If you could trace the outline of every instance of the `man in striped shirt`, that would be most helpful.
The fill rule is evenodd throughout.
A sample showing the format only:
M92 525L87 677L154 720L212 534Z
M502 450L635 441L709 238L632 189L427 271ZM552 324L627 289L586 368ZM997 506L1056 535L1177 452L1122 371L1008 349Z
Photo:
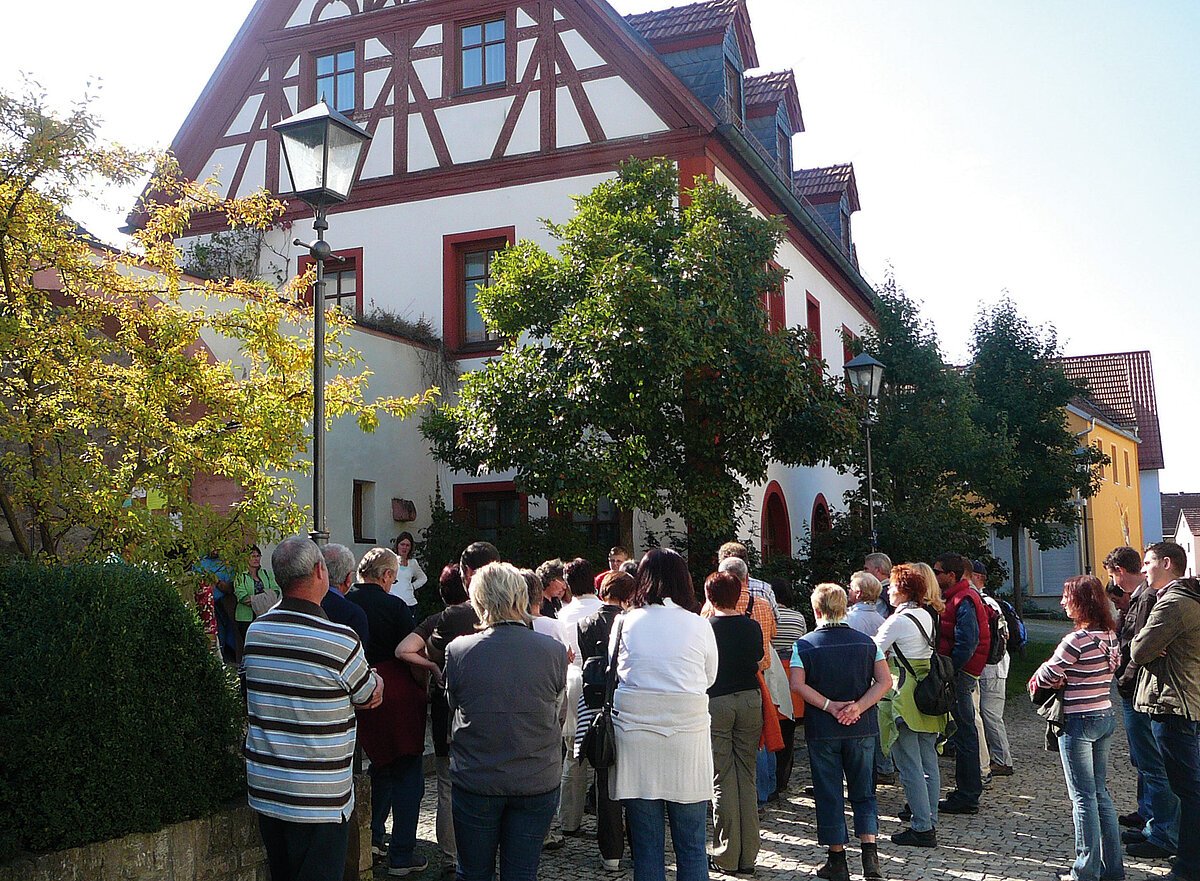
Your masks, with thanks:
M352 763L356 733L353 705L370 709L381 703L383 684L368 666L359 637L351 628L330 622L319 605L328 588L328 574L320 547L304 536L286 538L271 555L272 570L284 596L280 604L251 624L246 639L244 657L249 725L245 747L249 805L256 811L273 881L336 881L342 877L348 840L348 820L354 806Z

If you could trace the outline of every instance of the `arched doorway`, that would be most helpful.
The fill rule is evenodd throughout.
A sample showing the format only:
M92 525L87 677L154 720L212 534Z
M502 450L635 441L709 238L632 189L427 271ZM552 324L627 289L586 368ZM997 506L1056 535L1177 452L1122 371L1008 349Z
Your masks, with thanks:
M772 481L767 488L764 498L761 522L762 528L762 554L764 561L776 556L790 557L792 553L790 520L784 495L778 482Z
M811 527L812 537L814 541L819 534L832 531L832 518L829 506L823 494L818 493L813 504L811 520Z

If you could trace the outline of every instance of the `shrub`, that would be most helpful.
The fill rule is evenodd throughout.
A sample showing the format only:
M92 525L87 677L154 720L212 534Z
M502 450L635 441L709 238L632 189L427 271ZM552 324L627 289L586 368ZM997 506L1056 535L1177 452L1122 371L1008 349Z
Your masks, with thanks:
M0 658L5 672L0 683L0 737L6 759L0 765L0 862L17 850L54 850L158 828L212 811L244 788L244 773L238 752L243 712L234 679L213 654L200 624L171 584L159 575L119 564L48 567L17 562L0 568Z

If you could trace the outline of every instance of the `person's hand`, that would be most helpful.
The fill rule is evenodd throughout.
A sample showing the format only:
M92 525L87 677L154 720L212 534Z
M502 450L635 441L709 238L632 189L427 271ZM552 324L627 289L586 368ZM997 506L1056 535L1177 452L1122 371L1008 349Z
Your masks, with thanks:
M839 722L844 725L851 725L856 723L860 719L862 711L856 702L846 702L836 715Z
M575 659L576 655L575 651L572 647L568 646L567 649L568 663L573 663Z
M366 703L362 705L362 709L373 709L377 707L381 704L383 699L384 683L383 679L376 673L374 673L376 680L376 686L369 699Z
M830 701L826 710L830 714L837 717L841 711L851 703L850 701Z

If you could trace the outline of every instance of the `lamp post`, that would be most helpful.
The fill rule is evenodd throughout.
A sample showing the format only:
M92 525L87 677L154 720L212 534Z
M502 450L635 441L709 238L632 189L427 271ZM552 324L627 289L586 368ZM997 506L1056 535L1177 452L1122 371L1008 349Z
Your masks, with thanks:
M863 421L866 444L866 466L868 501L868 517L871 551L878 549L874 515L873 467L872 461L870 429L872 424L871 406L880 398L884 365L867 353L861 353L844 365L845 378L852 390L867 401L867 413Z
M332 257L332 249L323 237L328 225L326 214L328 207L346 201L352 187L360 156L371 135L345 116L330 108L323 101L273 126L280 136L282 151L291 187L290 193L281 193L308 203L316 212L313 225L317 238L311 244L296 238L294 245L307 248L315 264L313 384L313 528L309 536L319 545L327 544L329 536L326 520L325 471L325 296L324 263Z

